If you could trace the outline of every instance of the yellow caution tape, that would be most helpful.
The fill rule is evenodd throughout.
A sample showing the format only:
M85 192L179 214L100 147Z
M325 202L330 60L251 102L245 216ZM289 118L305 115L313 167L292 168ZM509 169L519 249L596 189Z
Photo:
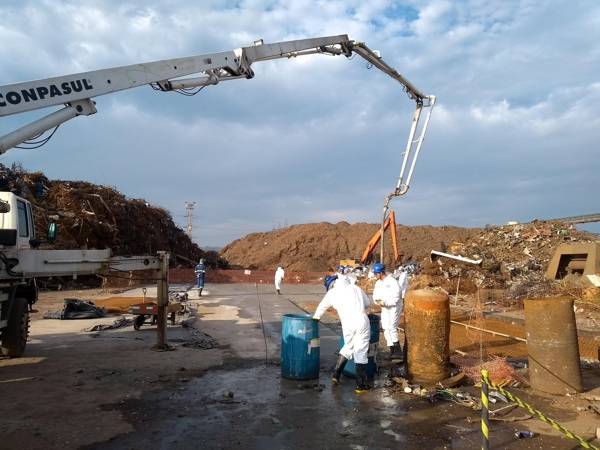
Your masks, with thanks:
M482 370L482 381L491 388L498 391L508 399L517 404L521 408L525 409L533 416L546 423L559 432L568 438L577 441L583 449L600 450L600 448L588 442L579 436L568 430L554 420L547 417L540 411L534 408L530 405L506 390L502 387L495 384L490 381L488 372L486 370ZM482 395L482 404L483 402L483 393Z

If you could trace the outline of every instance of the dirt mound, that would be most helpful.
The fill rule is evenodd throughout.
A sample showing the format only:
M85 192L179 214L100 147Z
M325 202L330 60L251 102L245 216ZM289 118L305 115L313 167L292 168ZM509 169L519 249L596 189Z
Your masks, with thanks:
M503 295L510 299L520 299L529 296L546 296L562 292L563 288L558 284L544 279L545 269L557 246L563 242L596 240L597 236L577 230L573 225L557 222L545 222L537 221L532 223L500 226L489 226L484 229L471 229L447 226L398 226L398 232L401 262L414 261L421 263L423 269L420 276L413 280L413 287L439 286L450 292L455 292L459 286L461 293L476 293L478 288L503 289ZM338 264L341 259L358 258L379 226L365 223L351 224L341 222L336 224L324 223L297 225L266 233L255 233L233 242L223 249L221 254L231 265L249 269L272 270L280 263L289 270L300 271L323 271ZM480 266L469 265L442 257L432 262L428 258L433 249L474 259L483 259ZM386 237L386 264L390 264L392 256L390 238Z
M296 225L266 233L253 233L235 241L225 247L220 254L232 265L247 269L272 270L278 265L282 265L287 269L295 271L323 271L338 264L341 259L359 258L373 234L379 229L379 225L364 223L350 224L345 222L333 223L321 223ZM419 261L426 257L432 249L443 250L450 242L466 240L479 234L482 230L445 226L438 227L428 226L417 226L411 227L400 225L398 229L399 247L402 261ZM386 232L386 263L392 263L391 241Z
M44 238L49 221L55 221L58 226L58 234L56 242L51 245L45 244L43 248L66 249L81 248L112 249L114 255L152 254L160 250L170 251L176 263L188 266L194 263L201 257L207 258L211 266L225 265L216 252L204 252L175 224L169 212L162 208L150 205L144 199L129 199L112 187L97 185L81 181L72 181L50 180L41 172L29 173L16 164L9 168L0 164L0 189L9 190L29 200L33 206L37 238Z

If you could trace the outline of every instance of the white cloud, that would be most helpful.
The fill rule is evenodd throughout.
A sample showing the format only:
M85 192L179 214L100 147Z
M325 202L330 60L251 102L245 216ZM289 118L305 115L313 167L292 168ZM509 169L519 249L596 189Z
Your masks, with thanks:
M1 4L0 46L0 79L5 83L131 63L234 49L264 37L265 42L344 33L381 51L387 61L425 91L439 97L410 193L401 200L400 222L413 223L450 223L471 225L592 212L580 189L594 185L600 166L597 156L597 133L600 117L599 5L584 1L572 1L567 9L558 1L511 0L419 1L306 0L169 2L150 0L144 2L96 0L88 1L14 1ZM144 88L98 99L99 114L65 124L42 152L10 151L3 161L21 160L28 168L45 170L52 177L88 179L118 186L128 194L168 207L182 223L183 201L198 199L198 239L205 244L222 244L246 232L271 228L274 224L326 220L379 220L382 199L396 180L413 107L396 83L357 59L315 57L255 64L256 79L226 82L189 99ZM22 117L1 119L0 133L14 130Z
M448 28L448 15L453 7L450 2L446 0L435 0L430 2L425 7L420 10L418 19L414 21L412 27L415 33L420 36L430 36L438 34Z

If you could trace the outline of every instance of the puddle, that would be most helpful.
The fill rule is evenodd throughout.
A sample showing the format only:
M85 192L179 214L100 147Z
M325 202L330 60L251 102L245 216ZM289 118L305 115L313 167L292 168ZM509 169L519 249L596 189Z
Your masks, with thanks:
M202 448L236 448L239 435L244 448L273 449L318 448L390 448L408 440L404 427L398 419L398 409L402 407L399 401L390 398L388 393L381 389L359 397L354 394L354 380L344 379L342 385L331 388L328 376L318 380L301 381L281 379L279 367L256 366L244 369L229 371L211 371L204 376L187 383L185 390L177 392L172 400L177 404L191 402L198 405L197 412L181 419L178 425L179 433L199 435L222 446L213 446L205 440Z

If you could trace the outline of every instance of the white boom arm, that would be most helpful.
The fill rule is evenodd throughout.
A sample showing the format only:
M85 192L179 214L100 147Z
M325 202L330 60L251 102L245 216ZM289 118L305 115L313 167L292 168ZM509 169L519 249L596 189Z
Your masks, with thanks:
M47 250L21 249L13 254L4 251L5 257L13 258L16 264L8 266L5 258L0 271L0 280L33 277L68 276L87 275L112 271L124 272L127 274L131 271L154 269L160 269L160 259L155 256L131 256L127 257L111 256L111 250Z
M240 48L227 52L215 53L111 68L33 81L0 86L0 117L58 105L65 105L61 109L14 131L0 138L0 155L12 148L24 143L43 145L49 138L38 141L44 133L75 117L91 115L97 112L92 98L149 84L159 91L177 91L183 94L192 95L204 87L225 81L243 78L249 79L255 76L250 66L256 62L315 54L342 55L349 57L354 53L366 60L368 64L377 68L400 83L409 96L416 104L408 139L403 155L403 159L398 181L394 190L385 199L382 226L385 221L390 201L393 197L403 195L408 191L436 98L432 95L426 95L384 61L379 55L364 44L349 39L347 35L340 35L264 44L260 41L253 46ZM424 108L429 109L419 132L419 123Z
M423 94L364 44L350 40L346 35L297 40L240 48L230 51L117 67L51 78L0 86L0 117L58 105L66 105L61 109L0 138L0 154L57 126L77 116L90 115L97 112L92 98L145 85L151 85L159 90L168 91L196 88L217 84L222 81L244 78L251 79L254 75L251 65L255 62L281 58L289 58L317 53L350 56L354 52L402 84L409 95L419 106L433 106L436 97ZM190 75L197 75L189 78L182 78Z

